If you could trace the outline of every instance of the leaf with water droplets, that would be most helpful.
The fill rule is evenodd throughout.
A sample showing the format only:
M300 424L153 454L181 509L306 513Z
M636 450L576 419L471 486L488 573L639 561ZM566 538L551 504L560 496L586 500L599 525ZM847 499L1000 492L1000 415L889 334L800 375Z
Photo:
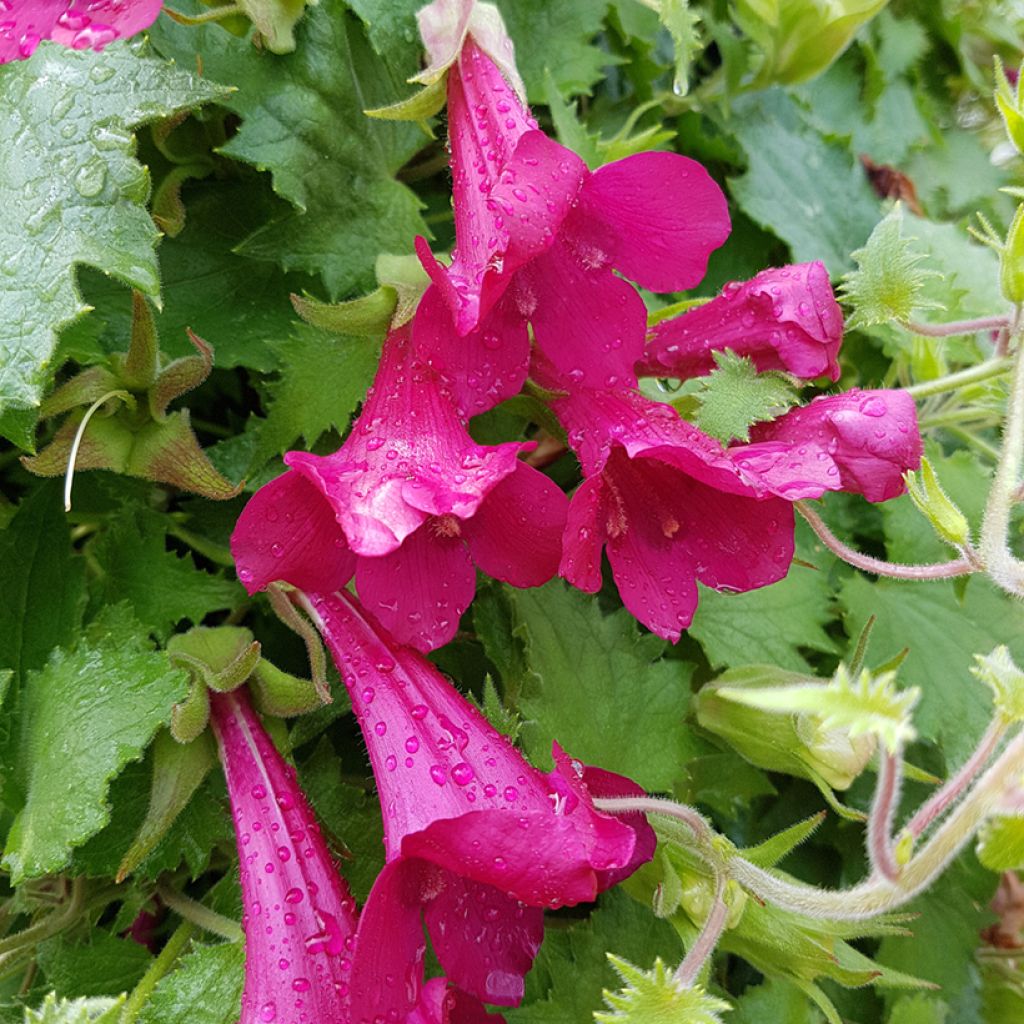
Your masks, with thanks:
M92 624L74 650L56 649L43 669L29 676L23 698L20 770L26 799L9 832L2 862L15 883L61 870L70 858L71 850L105 827L111 815L106 796L111 779L129 762L140 758L157 727L169 721L172 705L185 695L185 674L173 668L164 654L152 651L144 639L145 631L124 604L107 608Z
M134 127L223 96L227 91L149 56L140 47L114 43L101 54L85 53L43 42L31 59L0 66L0 198L4 214L0 227L0 434L31 448L32 409L38 406L56 344L56 330L86 311L73 278L75 265L88 264L156 298L160 294L155 247L159 234L144 207L149 193L148 172L132 157Z
M749 441L749 427L756 423L775 419L797 402L797 394L784 375L774 372L758 373L752 359L727 351L713 353L719 367L701 381L699 396L701 403L697 416L697 425L706 433L727 444L734 440Z
M139 1017L140 1024L233 1024L239 1017L243 980L244 950L240 943L227 943L214 946L197 946L182 960L177 968L158 983L150 1000L143 1008Z

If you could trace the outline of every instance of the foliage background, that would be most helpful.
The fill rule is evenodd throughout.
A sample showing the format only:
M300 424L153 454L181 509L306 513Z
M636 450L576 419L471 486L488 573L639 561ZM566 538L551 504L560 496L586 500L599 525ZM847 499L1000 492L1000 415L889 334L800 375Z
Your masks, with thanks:
M67 997L113 995L135 986L152 959L124 930L153 897L157 880L237 917L233 842L223 783L212 773L163 840L124 883L112 881L147 805L152 741L186 684L162 652L170 635L195 623L245 622L277 665L305 675L304 646L234 581L227 541L247 493L277 473L287 447L334 450L374 373L379 338L332 334L299 322L288 297L295 292L333 301L373 290L377 255L409 253L418 232L442 252L454 243L442 122L431 139L417 125L367 120L361 110L403 99L420 60L411 0L322 0L297 24L295 52L274 55L220 26L184 27L161 15L145 43L117 43L95 56L43 44L32 60L0 68L0 193L5 211L0 242L0 469L0 835L6 835L0 930L14 931L59 906L72 911L0 980L0 1015L13 1021L51 989ZM595 163L616 157L636 134L703 161L728 192L734 229L695 295L788 261L822 259L837 280L888 208L860 158L901 172L881 189L920 204L907 229L932 272L925 291L947 320L1002 312L996 256L967 238L966 219L978 209L1004 231L1015 205L999 188L1023 184L991 102L991 53L1019 62L1024 12L1016 2L893 0L830 69L802 85L753 80L761 53L724 1L689 4L700 20L689 52L636 0L502 0L530 98L543 125ZM988 720L987 700L967 676L971 655L1003 642L1024 659L1024 611L980 578L963 584L877 582L836 561L800 527L799 560L783 583L745 596L704 592L693 627L676 648L643 634L609 591L596 602L555 582L532 592L487 583L438 664L514 728L530 758L545 767L552 736L580 757L701 806L736 844L752 845L824 806L811 784L755 768L695 724L690 694L724 668L761 662L828 676L874 614L869 665L909 648L900 682L923 688L911 761L941 776L969 752ZM120 473L79 472L69 515L63 514L59 483L30 475L18 455L47 446L60 419L36 420L40 396L128 347L133 287L150 298L166 359L189 356L188 326L214 347L214 372L179 401L218 471L245 491L220 502ZM913 935L861 943L880 964L935 983L937 990L824 986L847 1020L899 1024L1002 1023L1022 983L984 953L989 901L998 879L968 853L914 906ZM643 904L616 890L592 907L556 913L514 1024L588 1021L613 980L606 949L644 965L682 955L680 937ZM379 813L358 732L337 686L333 705L280 728L359 899L381 865ZM998 381L920 407L931 459L954 498L977 525L1004 386ZM843 388L921 382L979 359L974 341L923 340L884 325L850 332L842 350ZM236 946L197 943L141 1012L144 1024L231 1024L237 1013L241 961ZM824 504L831 527L865 551L904 561L942 560L945 551L905 497L878 507L838 494ZM817 1022L821 1014L789 980L764 978L738 955L719 955L712 980L736 1003L732 1022ZM839 886L863 874L862 827L833 816L785 865L804 879ZM481 442L535 433L522 405L508 404L473 423ZM578 478L571 457L549 470L567 488ZM867 805L870 777L845 796L852 806Z

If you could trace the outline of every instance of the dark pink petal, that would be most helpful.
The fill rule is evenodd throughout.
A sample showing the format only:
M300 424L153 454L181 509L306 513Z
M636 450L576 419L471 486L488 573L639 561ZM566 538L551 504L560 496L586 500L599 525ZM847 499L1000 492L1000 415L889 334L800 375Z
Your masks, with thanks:
M504 1018L497 1014L489 1014L477 998L453 988L449 988L444 978L434 978L427 982L420 995L420 1002L406 1020L404 1024L504 1024Z
M267 1024L294 1019L297 1010L318 1021L345 1021L344 1002L350 980L356 920L355 905L322 837L319 826L291 769L277 751L248 702L244 689L227 694L211 693L211 723L218 743L234 817L240 866L246 958L241 1024Z
M450 518L444 523L429 519L422 528L406 538L401 547L387 555L358 559L356 566L356 585L362 601L399 641L426 652L442 646L453 638L462 615L472 601L475 592L476 574L464 542L457 535L447 535L439 530L458 530L458 521Z
M538 130L526 132L520 139L511 158L504 164L498 181L490 190L490 209L501 218L508 237L502 270L507 275L549 249L562 225L575 203L589 171L579 156Z
M593 261L611 265L627 277L654 291L678 291L693 288L705 275L709 254L724 243L731 228L725 196L704 168L695 161L676 154L647 151L601 166L586 182L581 192L579 205L565 233L593 251Z
M31 57L41 39L47 38L77 50L89 48L98 51L114 40L129 37L150 26L161 12L162 0L127 0L117 5L86 0L16 0L13 4L9 1L0 7L0 63Z
M726 349L751 358L760 370L784 370L807 380L825 374L836 380L840 372L836 357L842 341L843 317L831 288L827 271L820 261L764 270L748 282L727 284L718 297L680 315L656 324L648 341L639 373L650 375L686 378L708 373L716 367L712 353Z
M390 333L385 342L377 374L362 411L342 447L333 455L321 456L303 452L288 452L284 461L304 475L329 501L352 550L360 555L377 556L393 551L431 515L471 516L490 489L516 468L518 452L532 445L515 443L486 447L473 443L451 397L434 371L415 359L407 326Z
M420 999L426 944L421 921L424 877L423 866L414 862L396 861L385 866L377 877L360 916L349 988L349 1017L341 1018L341 1022L406 1021L406 1015L412 1013Z
M646 325L646 307L635 289L606 267L592 266L582 261L586 259L558 239L547 251L522 270L516 280L517 296L521 309L531 320L537 346L571 387L608 388L634 385L636 381L633 366L642 355Z
M775 421L755 427L751 434L755 443L732 450L735 458L761 475L775 492L787 498L820 496L826 490L842 490L861 494L872 502L886 501L904 492L903 472L919 468L922 448L913 398L902 390L855 391L820 397L803 408L795 409Z
M330 505L318 490L299 474L290 470L261 487L248 502L240 516L231 537L231 547L239 578L250 594L263 589L272 582L280 580L301 588L330 591L345 586L355 570L355 557L349 549Z
M425 920L438 959L448 978L461 989L486 1002L506 1006L518 1006L524 994L524 976L530 969L543 939L543 910L526 906L492 886L467 879L440 868L439 893L426 903Z
M599 473L583 481L571 498L563 540L563 553L558 574L581 591L593 594L600 590L602 583L601 560L607 534L605 528L604 485L603 476Z
M309 595L310 608L344 678L368 748L384 813L385 842L388 859L418 857L498 889L533 906L561 906L594 898L601 874L631 862L636 840L633 828L598 812L556 773L545 777L530 766L510 743L421 656L397 645L345 591L329 595Z
M465 420L487 411L520 391L527 376L530 353L530 345L525 321L512 302L504 298L496 304L479 327L462 337L457 336L450 313L437 286L430 286L421 300L413 322L413 343L417 357L433 369L457 406L459 416Z
M474 562L486 574L517 587L539 586L554 576L558 569L568 504L565 494L551 479L527 464L520 462L515 472L501 481L487 496L474 517L463 523L462 530Z

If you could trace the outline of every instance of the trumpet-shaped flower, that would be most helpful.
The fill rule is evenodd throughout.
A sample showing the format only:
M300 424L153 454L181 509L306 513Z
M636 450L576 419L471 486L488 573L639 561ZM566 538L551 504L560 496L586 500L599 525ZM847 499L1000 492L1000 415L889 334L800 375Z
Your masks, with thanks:
M760 477L775 493L790 500L821 497L826 491L841 490L860 494L875 503L901 495L905 489L903 474L919 467L923 449L913 397L901 390L852 390L843 394L819 397L806 406L792 410L773 422L761 424L752 429L753 443L729 449L737 464Z
M531 321L537 345L572 383L598 387L633 383L633 366L642 353L647 311L634 289L615 272L654 290L669 291L690 288L703 277L710 252L723 243L730 228L725 196L699 163L673 153L651 152L631 156L590 172L578 156L539 131L527 108L485 49L478 45L472 20L447 41L435 63L449 61L447 89L456 243L450 266L441 266L421 238L416 249L463 337L478 329L491 310L508 292L521 316ZM529 351L521 333L502 343L509 365L526 366ZM451 59L451 38L464 40L456 57ZM426 10L452 7L443 0Z
M227 782L235 824L240 867L246 952L246 967L240 1024L290 1024L313 1020L331 1024L346 1023L357 919L355 904L328 851L315 818L290 768L278 753L242 691L211 695L211 720Z
M577 588L593 594L601 588L601 551L606 551L622 601L638 620L660 636L675 642L691 621L698 602L697 581L719 590L748 591L784 578L793 556L793 518L791 505L773 496L755 474L743 472L728 452L665 404L648 400L634 390L577 391L552 403L581 462L585 478L571 499L559 573Z
M555 746L555 770L546 775L536 770L419 653L400 646L348 593L306 596L305 603L328 644L348 691L366 742L381 802L387 863L364 908L360 935L378 935L413 959L422 953L422 914L443 969L457 986L487 1002L513 1006L522 998L523 981L542 938L541 909L592 900L598 892L627 876L653 853L654 835L642 817L627 821L598 813L590 797L641 792L631 781L577 763ZM394 985L387 1009L398 1020L410 1009L413 995ZM358 973L374 969L369 960L357 965Z
M835 381L840 373L836 359L843 335L843 317L831 287L827 270L820 261L764 270L749 281L728 283L718 297L672 318L659 321L650 333L639 372L646 375L687 378L708 373L716 367L712 353L726 349L751 357L759 370L781 369L806 379L826 374Z
M116 39L129 37L150 26L159 14L162 5L160 0L32 0L21 0L13 4L0 5L0 64L30 57L42 39L48 39L77 50L90 49L99 50Z
M279 579L308 590L329 591L343 587L354 574L362 599L399 639L427 651L450 640L475 591L475 565L493 577L520 587L540 585L557 572L567 500L551 479L516 458L530 443L484 446L474 443L437 374L414 358L407 328L389 334L373 387L347 441L329 457L294 451L284 457L291 470L260 489L243 511L231 540L240 579L252 593Z

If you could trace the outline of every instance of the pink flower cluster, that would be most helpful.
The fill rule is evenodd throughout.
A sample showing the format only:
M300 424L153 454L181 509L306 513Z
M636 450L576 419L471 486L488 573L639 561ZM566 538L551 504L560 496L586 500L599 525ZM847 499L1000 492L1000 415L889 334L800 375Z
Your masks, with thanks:
M431 281L411 321L387 334L374 382L348 437L334 454L288 453L286 472L257 491L241 515L231 541L240 579L251 593L283 581L317 626L332 652L366 742L382 806L387 862L359 915L335 871L299 790L242 699L215 697L214 719L237 818L250 959L242 1024L312 1020L430 1024L491 1021L482 1004L517 1005L542 935L542 910L591 900L651 858L655 839L645 820L602 815L593 798L639 793L633 782L575 761L556 745L552 773L537 772L422 655L450 641L474 596L477 570L516 587L535 587L558 575L587 593L602 587L604 554L624 604L648 629L674 642L694 618L700 583L719 590L746 591L780 580L793 560L793 501L844 489L878 502L902 492L902 472L919 464L921 449L913 401L902 392L858 391L823 397L754 429L751 442L726 448L639 388L638 375L688 378L714 370L714 352L728 349L801 379L838 378L843 319L820 262L770 269L648 330L646 307L634 285L667 292L694 288L731 229L724 194L702 166L675 153L645 152L590 171L578 156L541 132L525 106L498 11L474 0L436 0L419 14L430 60L424 78L446 75L456 246L446 265L418 238L415 246ZM479 444L468 422L519 392L530 375L562 425L583 475L572 497L522 458L536 443ZM426 934L446 977L423 984Z

